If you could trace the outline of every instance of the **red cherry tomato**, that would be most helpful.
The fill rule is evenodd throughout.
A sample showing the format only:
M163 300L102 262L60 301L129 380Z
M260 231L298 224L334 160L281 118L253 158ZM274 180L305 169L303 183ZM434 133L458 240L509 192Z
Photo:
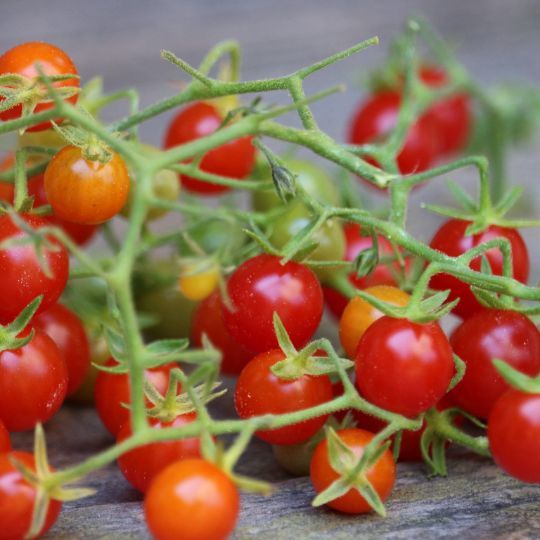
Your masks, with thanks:
M451 348L447 338L437 323L417 324L404 319L397 319L386 316L377 320L367 329L359 343L356 355L356 385L363 396L372 403L382 408L410 417L417 415L438 403L446 392L454 373L454 366Z
M28 452L14 451L7 453L0 454L0 510L1 538L8 540L23 540L30 529L36 495L36 488L28 484L10 460L14 459L34 471L36 470L34 456ZM52 499L49 504L44 524L37 537L41 537L54 523L57 519L61 510L62 502Z
M471 107L469 95L463 93L459 93L432 104L423 115L434 127L439 145L438 151L444 155L453 154L462 150L466 144L471 128ZM420 78L426 85L435 89L440 89L448 83L447 73L439 67L426 65L420 68Z
M179 461L167 467L153 481L146 495L144 503L145 518L152 535L158 540L223 540L229 537L235 526L239 510L239 494L231 479L213 464L201 459L190 459Z
M225 327L238 344L255 353L267 351L278 346L273 326L273 313L277 312L295 347L302 347L314 334L322 318L323 306L322 290L319 281L310 269L293 261L282 265L279 257L263 254L254 257L241 264L231 276L228 283L228 292L234 311L225 308L223 314Z
M488 435L491 452L496 463L509 474L524 482L540 483L540 394L527 393L514 389L509 389L496 402L489 417L488 426Z
M7 350L0 352L0 419L9 431L22 431L34 428L37 422L45 422L55 414L62 404L66 395L68 380L68 372L62 355L52 339L40 330L36 328L34 338L21 348L13 350Z
M499 238L507 238L511 244L513 259L513 276L519 281L525 284L529 275L529 256L526 244L519 232L514 229L491 225L483 232L466 237L465 232L471 222L455 219L450 219L443 224L435 234L430 244L432 248L451 256L460 256L468 250L486 242ZM430 285L433 289L440 290L450 289L449 301L459 298L460 302L452 311L457 315L464 318L481 309L481 305L474 296L469 285L448 274L438 274L431 279ZM502 275L503 267L503 258L499 249L490 249L485 254L494 275ZM470 267L475 270L480 270L482 258L478 257L471 262Z
M453 350L466 364L465 376L453 390L451 395L459 407L476 416L487 419L497 399L508 389L508 385L498 373L492 363L495 358L502 359L516 369L530 376L540 373L540 334L534 324L525 316L517 312L507 310L483 309L464 321L453 333L450 340Z
M96 409L100 418L104 425L111 434L116 436L123 425L129 422L130 410L123 405L130 403L130 388L129 377L127 373L116 374L100 371L96 380L94 391L94 397ZM148 379L157 389L163 395L167 390L169 379L169 371L177 365L172 364L167 365L145 370L145 375ZM107 361L106 366L114 366L117 362L111 358Z
M243 368L252 357L252 354L236 343L225 327L223 320L223 307L219 291L215 291L198 305L192 321L191 334L191 340L193 345L197 347L202 346L202 335L205 334L214 346L222 352L221 367L222 372L231 375L236 375L240 373Z
M400 267L398 261L394 261L390 264L380 263L367 275L360 278L356 276L353 271L349 275L349 280L354 286L360 289L381 285L396 285L396 280L395 275L399 273ZM359 224L353 223L346 223L343 229L345 233L346 241L346 246L345 261L354 261L361 252L372 247L373 241L371 235L365 236L361 236L361 228ZM340 318L348 302L347 298L329 287L324 287L325 299L330 310L334 314L336 318ZM391 244L383 235L377 235L379 258L394 256L394 252ZM410 265L410 259L406 259L405 263L406 267Z
M373 466L366 471L366 476L383 502L388 498L394 486L396 474L396 467L390 451L386 450ZM339 478L339 474L335 471L330 463L327 440L323 440L317 447L313 455L310 469L311 481L316 492L320 493L328 487ZM351 489L343 495L327 503L330 508L344 513L353 514L367 513L373 510L357 489ZM345 429L337 432L339 437L352 451L357 459L361 458L365 448L375 436L371 433L361 429Z
M350 125L348 139L350 143L358 145L379 142L387 138L396 125L402 98L398 92L386 91L375 94L357 108ZM429 168L434 160L438 144L431 124L420 117L409 129L403 145L397 157L398 170L404 175L421 172ZM371 163L376 165L375 160L369 159Z
M70 395L77 390L82 383L90 366L90 347L84 326L77 315L61 304L56 304L34 318L34 325L44 331L57 345L64 358L68 372L68 382L67 395Z
M125 163L119 155L113 152L109 162L92 161L85 158L81 149L72 145L63 147L52 159L48 165L44 175L44 184L46 196L56 216L64 220L84 225L96 225L106 222L120 212L127 202L130 186L129 174Z
M292 412L316 406L331 400L333 396L331 381L328 376L315 376L304 375L296 379L288 380L282 379L273 374L270 368L286 357L280 349L275 349L258 355L250 361L242 371L237 381L234 399L238 415L243 418L266 414L280 414ZM258 437L272 444L296 444L307 440L321 428L326 420L327 415L307 420L301 423L281 428L270 430L263 430L256 433Z
M11 444L9 434L3 423L0 420L0 453L9 451L11 448Z
M175 462L182 459L201 457L199 438L195 437L166 442L161 442L144 445L126 453L118 458L118 465L123 474L130 484L143 493L147 491L154 477L166 467ZM178 417L169 422L162 422L154 418L150 419L150 426L154 429L161 429L165 427L174 427L179 428L196 420L196 413L189 413ZM122 426L117 436L118 444L133 434L129 422Z
M67 251L54 238L49 239L55 246L55 250L45 249L45 255L50 271L50 275L46 274L39 261L34 245L30 244L10 247L0 250L0 273L3 277L0 281L0 320L7 322L12 320L33 300L40 295L44 296L38 311L43 311L56 302L65 287L68 278L69 262ZM0 219L0 242L15 238L23 238L27 236L26 232L19 228L9 215L2 215ZM36 216L27 214L19 216L30 228L37 229L47 226L47 222Z
M166 149L172 148L211 134L221 126L222 118L217 108L210 103L198 102L184 108L174 117L166 133L164 145ZM252 143L252 136L245 136L231 141L209 151L205 154L200 163L200 169L205 172L232 178L243 179L250 173L255 163L255 148ZM203 195L216 195L229 191L228 187L213 184L183 175L180 175L181 184L189 191Z
M78 74L76 66L65 52L53 45L42 42L27 42L14 47L0 56L0 75L4 75L9 73L18 74L33 80L39 75L35 65L40 64L44 74L50 76ZM23 107L19 104L0 113L0 120L5 121L21 117ZM54 82L53 86L57 88L66 87L79 87L79 79L73 78L68 80ZM53 107L55 105L50 98L45 101L38 103L34 111L36 113L42 112ZM51 122L46 121L26 129L30 131L41 131L52 127ZM77 100L77 94L65 100L75 104ZM59 118L54 120L58 123L63 120Z

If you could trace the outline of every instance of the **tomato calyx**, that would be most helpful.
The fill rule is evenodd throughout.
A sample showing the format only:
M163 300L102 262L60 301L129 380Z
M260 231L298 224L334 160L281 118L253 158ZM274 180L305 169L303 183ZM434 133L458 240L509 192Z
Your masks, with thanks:
M36 494L31 524L25 538L33 538L38 536L45 523L49 506L51 500L66 502L73 501L93 495L97 490L81 487L71 488L65 487L59 478L61 474L53 471L48 462L47 450L45 436L42 424L38 423L35 428L34 443L35 472L16 459L12 459L13 465L29 485L35 488Z
M14 321L5 326L0 326L0 352L6 350L15 350L24 346L32 340L35 332L33 328L26 332L24 331L39 307L43 299L43 295L40 295L24 308Z
M90 162L97 161L102 164L107 164L113 158L114 154L108 145L94 133L86 131L79 127L73 126L59 126L56 122L51 122L56 132L60 134L63 139L70 145L79 148L82 152L84 159ZM88 116L91 114L85 111Z
M381 444L373 441L365 447L363 454L358 458L351 449L346 445L333 428L329 427L325 429L328 445L328 454L330 465L340 476L326 489L318 494L312 502L313 506L318 507L342 496L351 489L357 490L373 509L380 515L384 517L387 513L380 497L367 477L366 473L381 457L391 445L391 441L387 441Z
M270 368L273 374L282 379L287 380L294 380L306 375L316 376L332 374L338 371L338 367L326 356L321 356L321 342L315 341L298 351L294 346L278 314L274 312L273 319L274 329L277 339L279 347L285 356L285 359L278 361ZM342 358L337 358L338 363L345 370L353 367L354 363L348 359Z
M510 386L525 393L532 394L540 394L540 374L535 377L531 377L514 368L506 362L500 359L493 359L492 361L496 369Z

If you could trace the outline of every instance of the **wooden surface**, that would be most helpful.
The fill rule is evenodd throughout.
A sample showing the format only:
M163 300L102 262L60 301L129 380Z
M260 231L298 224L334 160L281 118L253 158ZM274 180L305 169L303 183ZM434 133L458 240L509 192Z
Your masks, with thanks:
M331 98L313 107L322 127L338 139L343 136L345 120L359 96L359 83L365 71L384 58L386 47L407 16L419 13L425 15L445 36L459 44L460 58L484 84L502 80L520 80L540 84L540 3L536 0L413 0L109 0L1 0L0 50L26 40L47 39L66 49L78 64L83 80L102 73L109 91L132 86L139 88L143 106L174 92L179 73L159 59L159 50L167 47L193 64L199 61L210 46L220 39L235 38L245 47L244 76L251 78L284 74L373 35L380 35L381 45L320 73L307 85L310 92L344 81L352 88L347 94ZM426 479L422 465L400 465L398 485L388 505L389 517L384 520L374 516L350 518L328 511L311 509L312 490L307 479L292 479L280 470L267 447L255 442L241 469L276 483L277 493L269 499L249 495L243 496L242 511L234 539L277 539L420 538L540 538L540 488L523 485L503 475L488 461L473 457L451 461L449 479ZM99 490L94 497L66 505L59 521L47 538L146 538L139 495L128 486L114 466L89 477L87 484ZM58 467L76 462L112 443L91 411L67 409L46 426L52 463ZM513 176L527 187L532 207L538 207L538 144L514 153L510 164ZM438 219L426 213L414 214L410 229L424 239ZM160 144L165 119L149 121L141 130L146 140ZM445 198L440 182L416 195L416 202L431 202ZM451 176L467 185L474 185L474 176L466 172ZM532 250L535 280L540 266L540 250ZM29 434L15 439L22 446L32 445ZM526 234L529 245L533 245L537 231ZM270 102L281 102L282 96L269 97ZM125 112L113 108L109 115Z

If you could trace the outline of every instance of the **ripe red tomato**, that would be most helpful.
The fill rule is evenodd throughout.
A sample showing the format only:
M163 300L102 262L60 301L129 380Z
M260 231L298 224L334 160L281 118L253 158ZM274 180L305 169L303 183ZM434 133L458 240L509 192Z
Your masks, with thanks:
M401 270L397 260L389 264L380 263L367 275L360 278L356 276L354 272L349 273L349 279L352 284L359 289L363 289L380 285L396 285L395 274ZM346 251L344 260L349 261L354 261L361 252L372 247L373 241L371 235L365 236L361 236L361 228L359 224L353 223L346 223L343 229L345 233L346 241ZM325 299L330 310L334 314L336 318L340 318L348 302L347 298L329 287L324 287ZM394 252L390 243L383 235L377 235L379 258L392 256ZM409 265L411 259L406 259L405 264Z
M31 429L39 422L45 422L57 412L65 398L68 382L68 374L64 360L58 348L49 336L36 328L34 338L21 348L13 350L5 350L0 353L0 419L9 431L22 431ZM29 332L28 328L25 333Z
M383 502L388 498L394 486L396 474L396 467L390 451L386 450L373 466L366 471L366 477L380 497ZM328 487L339 478L339 474L335 471L330 463L327 440L325 439L317 447L312 458L310 470L311 481L316 492L320 493ZM327 503L330 508L345 513L352 514L369 513L372 509L357 489L351 489L342 496ZM362 457L365 448L375 436L371 433L361 429L346 429L336 432L344 444L350 448L358 460Z
M68 308L60 304L56 304L34 318L34 325L44 331L55 342L64 358L68 372L68 380L67 395L70 395L78 389L85 377L90 365L90 345L84 327L80 319Z
M425 111L424 118L434 126L439 144L438 152L443 155L453 154L462 150L466 144L471 128L471 107L469 95L463 93L458 93L436 102ZM420 68L419 77L426 85L435 89L441 89L449 82L446 72L440 67L425 65Z
M507 238L511 244L513 259L513 276L519 281L525 284L529 275L529 256L526 244L517 230L494 225L490 225L485 231L466 237L465 232L470 222L457 219L450 219L443 224L435 234L430 244L432 248L454 257L461 255L470 249L489 241L499 238ZM481 309L481 305L474 296L469 285L448 274L437 274L430 282L430 287L437 290L450 290L449 302L459 297L460 301L453 311L456 315L464 318ZM499 249L490 249L485 254L494 275L502 275L503 257ZM480 271L482 258L478 257L471 262L470 268Z
M96 409L101 420L106 428L113 436L117 435L123 425L129 422L130 412L123 404L129 404L131 400L130 395L130 388L129 377L127 373L116 374L100 371L97 377L94 390L94 397ZM163 396L166 391L169 381L169 371L177 365L171 364L167 365L147 370L145 370L145 375L148 379L157 389ZM111 358L105 365L110 366L117 364L115 360Z
M221 126L222 118L217 108L212 104L205 102L197 102L182 109L173 119L166 134L164 145L166 149L172 148L211 134ZM252 136L245 136L231 141L209 151L205 154L200 163L200 169L205 172L232 178L243 179L250 173L255 163L256 150L252 143ZM205 182L185 175L179 175L182 185L189 191L203 195L215 195L227 192L230 188Z
M201 459L187 459L171 464L154 479L145 497L144 506L146 522L155 540L223 540L229 537L235 526L239 510L239 496L237 488L228 476L211 463Z
M0 273L3 277L0 281L0 321L7 322L13 320L25 307L39 295L44 295L38 311L43 311L56 302L64 289L68 278L69 260L67 250L51 237L50 242L55 243L55 251L45 249L45 255L51 272L50 276L46 275L40 264L35 248L33 244L14 246L0 250ZM0 219L0 242L13 238L23 238L28 235L14 223L9 215L2 215ZM47 226L47 222L37 216L26 214L20 216L28 226L37 229Z
M63 148L52 158L45 171L44 182L46 196L56 216L65 220L80 224L91 225L96 225L109 220L122 210L127 200L130 187L130 180L126 165L121 157L115 152L107 163L87 160L79 147L69 145Z
M1 538L8 540L23 540L30 529L36 495L36 488L30 485L22 476L12 463L11 458L16 460L32 470L36 471L34 456L28 452L14 451L7 453L0 454L0 522L2 526ZM44 525L39 533L38 537L42 536L54 523L57 519L61 510L62 503L54 499L50 501Z
M202 335L205 334L214 346L221 351L222 355L221 364L221 372L231 375L236 375L240 373L243 368L252 357L252 354L236 343L225 327L223 320L223 306L219 291L215 291L198 305L193 317L191 327L191 340L193 345L197 347L202 347Z
M536 327L525 315L509 310L483 309L464 321L453 333L450 340L453 350L466 364L465 376L452 391L452 397L459 407L476 416L487 419L497 399L508 389L508 385L498 373L492 363L493 358L502 359L516 369L530 376L540 373L540 334Z
M367 330L359 343L356 354L356 385L363 396L372 403L382 408L410 417L417 415L438 403L445 394L454 374L454 366L451 347L445 335L437 323L419 324L403 319L398 319L385 316L374 322Z
M11 448L11 444L9 434L3 423L0 420L0 453L9 451Z
M153 479L167 466L181 459L196 458L201 457L199 438L195 437L173 441L153 443L139 447L124 454L118 458L118 465L123 474L130 484L143 493L147 491ZM179 416L170 422L162 422L152 417L149 422L152 429L161 429L165 427L181 427L197 419L195 412ZM128 438L132 433L129 421L122 426L117 436L118 443Z
M350 143L358 145L381 142L389 135L396 125L401 103L401 96L398 92L390 91L384 91L370 96L354 113L349 129L348 139ZM438 145L434 131L430 123L421 117L415 122L410 127L402 147L397 157L397 163L400 173L404 175L421 172L429 168L434 160ZM370 162L376 165L376 161L370 158Z
M31 80L35 79L38 75L36 64L40 64L45 75L51 76L71 74L78 75L77 68L67 54L56 46L43 42L27 42L14 47L0 56L0 75L11 73L19 74ZM19 104L0 113L0 120L5 121L21 117L23 107ZM79 80L74 78L63 81L54 82L53 86L57 88L66 87L79 87ZM54 107L54 103L49 99L38 103L34 111L38 113ZM52 127L51 122L47 121L28 128L28 131L41 131ZM65 100L75 104L77 100L77 94ZM58 124L63 119L55 119Z
M249 362L242 371L237 381L234 398L236 410L239 416L243 418L266 414L280 414L292 412L312 407L329 401L333 398L332 385L328 376L316 376L304 375L296 379L288 380L282 379L273 374L270 368L275 364L286 357L280 349L275 349L258 355ZM272 444L296 444L307 440L321 428L326 420L327 414L297 424L277 429L256 431L257 436L263 440Z
M323 306L322 290L319 281L310 269L293 261L282 266L279 257L263 254L249 259L239 266L231 276L228 283L228 292L234 311L225 308L223 315L225 327L238 344L255 353L267 351L278 346L273 326L273 312L278 314L294 345L300 347L307 343L315 332L322 318Z
M514 389L508 389L496 402L489 417L488 426L488 435L491 452L496 463L509 474L524 482L540 483L540 394L527 393Z

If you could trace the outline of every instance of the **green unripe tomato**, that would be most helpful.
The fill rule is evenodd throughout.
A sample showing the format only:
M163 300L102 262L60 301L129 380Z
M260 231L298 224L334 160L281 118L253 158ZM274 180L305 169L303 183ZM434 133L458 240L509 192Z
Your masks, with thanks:
M294 476L300 477L309 475L311 459L316 448L320 441L324 440L324 431L321 430L312 437L303 443L287 445L272 445L273 455L277 462L285 471Z
M340 195L338 190L326 172L321 168L308 161L302 160L295 158L285 158L282 163L293 173L297 175L297 183L306 191L308 195L321 202L336 206L340 206ZM259 191L253 192L252 200L254 209L261 212L268 211L282 204L279 199L273 188L271 190ZM256 177L262 180L271 180L271 173L269 165L267 163L265 167L260 164Z
M202 222L188 228L189 236L209 255L214 253L225 245L234 253L244 245L247 238L240 225L236 222L219 219L213 219L211 220ZM183 256L197 255L184 240L180 240L180 254Z
M311 261L340 261L344 259L346 247L346 239L340 223L336 220L329 220L313 235L312 240L318 243L318 247L307 257ZM279 249L283 248L288 241L311 222L309 211L301 202L293 202L285 212L276 221L273 225L270 240L273 245ZM322 281L326 280L336 271L336 267L313 267L313 270Z

